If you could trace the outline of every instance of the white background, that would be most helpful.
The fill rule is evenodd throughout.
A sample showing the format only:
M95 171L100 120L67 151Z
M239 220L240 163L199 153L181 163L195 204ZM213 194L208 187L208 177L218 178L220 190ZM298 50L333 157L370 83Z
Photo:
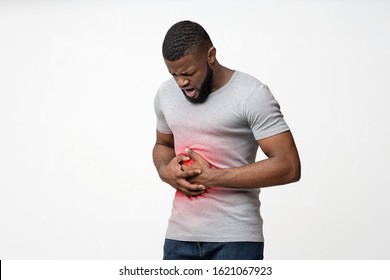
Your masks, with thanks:
M296 140L302 163L302 178L300 182L286 186L264 189L261 195L266 242L265 259L390 259L390 190L389 106L390 48L390 2L384 1L78 1L1 1L0 5L0 259L161 259L165 230L170 212L173 189L160 181L154 168L151 155L155 134L154 95L159 85L169 77L161 56L161 43L168 28L178 20L191 19L203 25L213 40L221 64L253 75L269 86L279 103Z

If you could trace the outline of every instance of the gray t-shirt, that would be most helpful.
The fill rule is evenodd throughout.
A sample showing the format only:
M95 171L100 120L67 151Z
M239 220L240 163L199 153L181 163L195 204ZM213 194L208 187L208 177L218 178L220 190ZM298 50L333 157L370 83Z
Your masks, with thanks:
M256 140L263 139L290 129L285 122L278 103L274 98L268 87L250 75L236 71L230 80L225 86L210 94L205 103L199 104L191 104L185 97L173 78L167 81L161 85L155 98L155 110L157 117L157 130L162 133L174 135L175 151L177 155L183 153L187 147L198 153L208 161L213 168L228 168L246 165L255 161L258 144ZM205 194L195 197L188 197L179 192L175 193L172 211L165 238L184 241L223 242L235 242L242 241L263 242L262 221L260 213L259 188L251 189L225 188L216 186L208 188Z

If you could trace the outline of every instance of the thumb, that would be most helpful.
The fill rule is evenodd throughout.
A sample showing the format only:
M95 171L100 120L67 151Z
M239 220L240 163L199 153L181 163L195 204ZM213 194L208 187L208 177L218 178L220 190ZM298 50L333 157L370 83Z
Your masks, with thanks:
M206 166L211 167L211 166L207 161L206 159L205 159L200 155L194 151L189 149L190 148L186 148L185 151L189 156L192 159L196 162L197 162L203 166L206 167Z
M196 159L199 155L195 152L192 150L188 148L186 148L185 151L191 158Z

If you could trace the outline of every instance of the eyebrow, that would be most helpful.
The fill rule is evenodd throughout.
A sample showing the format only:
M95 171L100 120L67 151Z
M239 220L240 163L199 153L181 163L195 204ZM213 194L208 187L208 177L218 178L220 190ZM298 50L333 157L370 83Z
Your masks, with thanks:
M186 70L188 71L184 71L179 74L180 75L184 75L184 76L193 74L194 71L192 70ZM171 71L168 72L172 75L178 75L176 73L172 73Z

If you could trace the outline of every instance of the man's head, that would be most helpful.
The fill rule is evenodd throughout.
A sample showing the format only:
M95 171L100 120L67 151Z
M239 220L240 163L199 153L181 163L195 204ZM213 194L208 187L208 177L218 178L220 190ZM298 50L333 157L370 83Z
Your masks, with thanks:
M194 22L188 21L180 21L172 26L167 32L163 42L162 50L164 59L171 61L175 61L187 55L206 51L213 46L212 42L208 34L202 26Z
M202 103L206 100L212 89L213 71L211 65L216 61L215 57L216 51L211 41L209 36L202 26L194 22L188 21L182 21L173 25L168 31L164 39L162 49L163 56L169 72L172 74L187 99L193 103Z

